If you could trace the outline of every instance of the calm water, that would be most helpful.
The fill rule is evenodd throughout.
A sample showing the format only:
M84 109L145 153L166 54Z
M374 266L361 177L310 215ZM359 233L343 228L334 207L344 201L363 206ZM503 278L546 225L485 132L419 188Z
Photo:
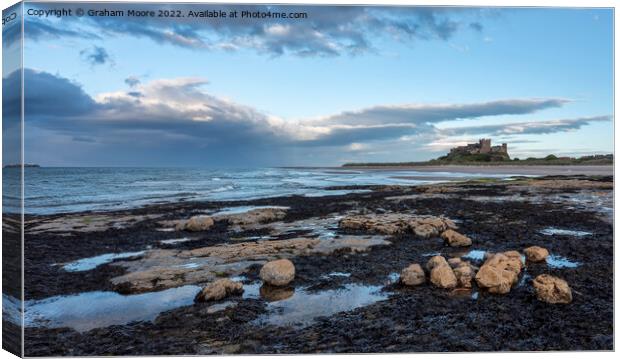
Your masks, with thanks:
M325 169L283 169L279 168L220 170L181 168L25 168L25 212L33 214L45 214L91 210L107 210L138 207L148 204L188 200L240 200L289 195L319 196L343 194L352 191L327 191L324 187L350 185L405 184L422 184L448 178L460 179L486 177L508 177L509 175L472 174L458 173L427 173L411 171L360 171ZM11 194L19 192L18 169L3 169L3 191L4 211L17 212L19 206ZM414 175L415 179L394 178Z

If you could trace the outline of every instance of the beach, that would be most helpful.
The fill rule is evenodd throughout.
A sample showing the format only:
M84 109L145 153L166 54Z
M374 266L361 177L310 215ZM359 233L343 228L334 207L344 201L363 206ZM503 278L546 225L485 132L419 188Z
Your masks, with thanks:
M538 350L613 350L613 178L608 176L571 176L474 178L407 184L326 185L320 195L284 195L245 200L185 200L109 210L26 215L25 270L26 356L103 355L408 352ZM453 263L464 263L476 273L486 264L490 253L522 253L529 247L541 246L551 253L544 262L523 261L507 293L498 294L474 278L446 288L436 285L428 263L437 255ZM542 273L564 279L573 293L569 304L552 304L539 299L533 283ZM266 263L281 259L291 260L295 269L294 279L282 288L266 284L260 273ZM194 302L201 290L222 278L240 284L244 290L216 300ZM424 269L424 283L416 286L404 285L402 269L417 263ZM472 240L470 245L455 246L444 238L448 227Z

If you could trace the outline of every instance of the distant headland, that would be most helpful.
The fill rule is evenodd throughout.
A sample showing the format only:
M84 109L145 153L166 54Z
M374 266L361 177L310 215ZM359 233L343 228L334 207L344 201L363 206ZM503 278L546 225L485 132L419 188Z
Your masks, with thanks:
M391 162L369 163L346 163L341 167L397 167L420 166L464 165L478 166L483 165L589 165L613 165L613 154L592 155L577 157L559 157L552 154L541 158L529 157L524 159L516 158L511 158L508 152L508 144L506 143L496 146L492 146L491 139L486 139L482 138L478 142L452 148L446 155L428 161L412 162Z
M7 164L9 165L4 165L3 168L19 168L23 165L19 164ZM38 168L41 166L37 164L24 164L23 167L28 168Z

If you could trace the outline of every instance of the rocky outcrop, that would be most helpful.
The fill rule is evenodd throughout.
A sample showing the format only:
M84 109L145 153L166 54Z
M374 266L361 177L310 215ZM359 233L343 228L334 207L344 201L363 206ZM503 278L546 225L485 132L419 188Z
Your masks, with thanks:
M274 286L285 286L292 282L295 277L295 266L290 260L286 259L281 259L266 263L261 269L259 275L262 280L267 284Z
M198 302L217 301L232 295L238 295L243 293L243 287L242 283L233 281L229 279L220 279L211 283L204 288L199 292L195 298L195 301Z
M489 256L475 276L476 281L479 287L487 289L489 293L500 294L505 294L509 292L514 284L518 283L518 277L523 267L520 254L515 251L509 251L507 252L494 254Z
M425 283L426 279L424 271L420 265L416 263L414 263L402 270L400 277L400 281L403 285L410 286L415 286Z
M286 215L286 209L282 208L258 208L242 213L228 214L215 216L215 220L222 220L226 221L235 228L244 230L247 229L251 229L260 224L271 222L283 219Z
M525 249L524 252L527 260L531 262L540 262L545 261L549 254L548 250L542 247L536 246L532 246Z
M448 229L441 234L441 236L446 242L446 243L452 247L456 247L469 246L472 244L472 240L469 238L451 229Z
M471 266L468 262L461 261L453 270L458 282L458 286L464 288L472 288L472 282L476 274L475 267Z
M379 233L389 235L408 233L412 233L421 238L426 238L435 237L448 229L455 229L456 225L450 219L442 217L424 216L396 213L387 213L385 214L355 215L348 216L339 221L339 227L343 229L354 230L359 230L374 233Z
M559 278L547 274L543 274L536 277L533 281L533 285L538 300L552 304L567 304L572 302L572 292L567 282Z

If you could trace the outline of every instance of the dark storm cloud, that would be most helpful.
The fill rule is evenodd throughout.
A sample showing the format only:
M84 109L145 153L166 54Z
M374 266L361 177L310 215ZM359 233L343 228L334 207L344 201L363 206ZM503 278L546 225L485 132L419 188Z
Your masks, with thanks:
M92 48L82 50L80 53L84 60L88 62L91 66L107 64L110 60L110 56L105 48L97 46L93 46Z
M200 160L199 152L213 163L241 163L251 158L257 161L269 158L276 164L278 154L321 151L334 147L345 146L357 149L366 148L361 144L409 141L414 138L439 138L453 135L487 133L502 135L515 135L559 132L577 128L593 121L608 121L609 117L519 123L502 125L439 129L434 125L439 122L484 116L530 113L548 108L561 106L567 101L559 99L511 99L469 104L379 106L355 112L346 112L319 120L304 120L292 121L274 117L250 107L211 95L204 91L209 82L201 78L160 79L144 83L136 83L130 90L100 94L93 98L84 92L79 85L64 78L47 73L26 69L26 124L31 129L30 133L44 133L47 139L39 145L64 143L66 148L97 146L95 163L111 163L110 153L123 149L129 153L139 149L147 159L149 149L166 158L172 158L172 153L183 153L187 162ZM3 80L3 87L13 84L20 76L14 74Z
M176 4L172 7L164 4L132 4L130 8L140 10L180 10L186 15L188 11L221 10L228 12L234 10L243 11L282 12L288 14L294 12L307 12L307 19L280 18L254 19L244 18L231 19L211 18L207 21L199 18L147 18L88 16L61 21L51 21L28 17L29 37L36 40L48 35L52 37L64 36L71 37L82 37L96 35L145 37L159 43L197 49L222 49L232 51L242 48L250 48L272 56L277 56L289 53L298 56L336 56L344 54L358 54L371 51L386 37L407 43L413 43L419 40L450 40L459 30L473 26L477 29L483 29L480 24L471 20L481 17L476 10L421 7L342 6L312 6L234 5ZM107 10L127 10L129 6L122 4L105 4ZM29 4L28 6L46 9L47 4ZM105 5L94 4L88 4L88 9L97 9ZM69 4L68 8L78 6Z
M506 124L451 128L440 130L441 134L450 136L459 135L486 134L491 135L503 135L546 134L571 131L577 130L586 125L596 122L606 122L611 121L611 116L596 116L594 117L587 117L572 119L566 119L542 121L535 121Z

